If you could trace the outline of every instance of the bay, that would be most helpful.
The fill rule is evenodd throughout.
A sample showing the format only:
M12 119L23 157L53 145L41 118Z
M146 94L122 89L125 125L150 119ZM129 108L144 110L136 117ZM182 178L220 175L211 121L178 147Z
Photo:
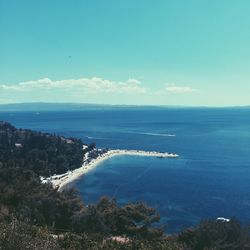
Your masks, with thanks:
M162 159L149 157L119 156L109 159L75 183L80 192L86 205L95 202L103 195L115 197L120 204L132 201L144 201L149 205L155 207L161 214L161 223L168 225L167 232L177 232L189 226L194 225L204 218L229 217L235 216L244 222L250 222L250 156L250 108L244 108L116 108L108 108L88 109L73 111L16 111L0 112L0 120L8 121L17 127L28 128L61 135L80 138L87 143L96 142L98 147L102 147L114 149L135 149L165 152L173 152L180 155L180 159Z

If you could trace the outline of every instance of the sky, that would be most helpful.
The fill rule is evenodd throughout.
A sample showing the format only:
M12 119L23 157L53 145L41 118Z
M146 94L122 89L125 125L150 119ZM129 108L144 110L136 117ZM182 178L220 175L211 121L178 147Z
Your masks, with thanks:
M235 106L250 105L250 0L244 0L81 0L0 0L0 104L27 102L67 102L109 104L211 106Z

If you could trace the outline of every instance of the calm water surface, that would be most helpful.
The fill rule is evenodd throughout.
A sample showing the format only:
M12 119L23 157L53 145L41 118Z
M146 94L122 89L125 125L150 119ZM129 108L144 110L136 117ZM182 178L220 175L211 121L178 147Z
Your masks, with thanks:
M117 198L118 202L122 204L131 201L141 200L156 208L162 216L161 222L168 225L167 232L175 232L195 224L202 218L230 217L235 216L241 220L250 224L250 109L164 109L160 108L148 109L123 108L119 109L88 109L83 111L25 112L0 112L0 120L6 120L18 127L27 128L68 136L82 138L84 142L95 142L101 147L175 152L181 155L180 159L163 159L147 157L125 156L117 156L108 160L79 180L76 184L80 191L85 203L91 203L97 201L102 194Z

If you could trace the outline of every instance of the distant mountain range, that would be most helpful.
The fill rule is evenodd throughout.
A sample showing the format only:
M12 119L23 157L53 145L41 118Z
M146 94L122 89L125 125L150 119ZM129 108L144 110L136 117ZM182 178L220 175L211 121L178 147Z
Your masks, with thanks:
M0 104L0 111L51 111L49 110L58 111L67 111L74 110L93 109L114 108L125 107L125 106L121 105L107 105L91 104L71 103L18 103L14 104ZM127 107L133 107L131 106L126 106Z
M118 105L102 104L98 104L76 103L41 103L37 102L39 103L26 103L4 104L0 104L0 111L67 111L92 109L117 109L121 108L124 109L129 108L129 109L133 108L140 109L147 109L172 108L170 109L177 108L189 108L191 109L206 108L250 108L250 106L246 106L218 107L210 107L202 106L198 107L192 106L160 106L154 105L156 106L150 105Z
M167 108L167 106L153 106L127 105L121 105L99 104L77 103L41 103L37 102L39 103L27 103L5 104L0 104L0 111L65 111L76 110L74 111L80 110L93 109L91 110L98 109L112 109L127 108L131 109L132 108L149 109L160 108L160 107L165 108Z

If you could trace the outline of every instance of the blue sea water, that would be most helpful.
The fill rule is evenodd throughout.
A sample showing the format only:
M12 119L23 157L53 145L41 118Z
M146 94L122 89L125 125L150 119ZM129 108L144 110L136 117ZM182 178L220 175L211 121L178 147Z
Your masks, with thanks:
M96 142L98 147L126 149L135 149L173 152L180 155L180 159L162 159L150 157L132 156L117 156L109 159L77 181L75 185L79 190L86 204L96 202L101 196L106 195L117 198L118 203L122 204L132 201L144 201L149 205L156 208L161 214L161 223L167 224L167 232L177 232L189 226L196 225L202 218L231 217L235 216L243 222L250 223L250 108L178 108L103 108L76 111L0 112L0 120L8 121L17 127L28 128L73 137L80 137L85 143Z

